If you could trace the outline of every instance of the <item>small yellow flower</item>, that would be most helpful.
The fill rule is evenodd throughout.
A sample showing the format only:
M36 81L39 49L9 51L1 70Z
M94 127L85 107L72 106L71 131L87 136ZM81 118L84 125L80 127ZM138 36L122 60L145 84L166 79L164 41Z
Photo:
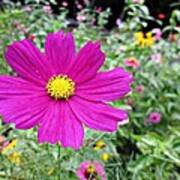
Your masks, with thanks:
M10 162L15 164L18 165L21 163L21 154L22 153L15 152L11 153L8 157L8 158Z
M107 161L111 158L111 155L108 153L104 153L101 155L101 159L106 162Z
M97 141L94 147L94 150L99 150L103 149L106 145L104 141L102 140L98 140L100 141Z
M146 33L146 41L145 39L146 46L152 46L153 45L155 40L154 37L153 37L151 32L147 32L149 33Z
M135 36L134 34L136 41L136 43L139 44L144 40L144 34L141 32L137 32L136 34L135 32Z
M149 32L145 34L141 32L136 32L138 33L134 33L136 34L134 35L136 40L136 44L143 48L146 47L151 47L154 43L155 40L151 32Z
M13 149L17 146L17 139L13 139L12 142L9 143L2 151L3 155L4 154Z

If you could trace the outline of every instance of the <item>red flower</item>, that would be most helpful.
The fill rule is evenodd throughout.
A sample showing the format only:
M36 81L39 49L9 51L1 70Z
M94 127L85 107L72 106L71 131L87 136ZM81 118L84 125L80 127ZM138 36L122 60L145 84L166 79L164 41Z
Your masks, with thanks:
M158 19L162 20L166 18L166 15L163 13L159 13L158 15Z
M34 41L34 39L37 37L33 34L29 34L28 37L29 40Z

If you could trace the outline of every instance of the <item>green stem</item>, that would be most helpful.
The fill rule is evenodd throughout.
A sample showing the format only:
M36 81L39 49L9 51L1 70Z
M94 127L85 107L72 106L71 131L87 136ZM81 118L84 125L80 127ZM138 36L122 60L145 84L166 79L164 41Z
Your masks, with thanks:
M61 147L58 143L58 180L61 180Z

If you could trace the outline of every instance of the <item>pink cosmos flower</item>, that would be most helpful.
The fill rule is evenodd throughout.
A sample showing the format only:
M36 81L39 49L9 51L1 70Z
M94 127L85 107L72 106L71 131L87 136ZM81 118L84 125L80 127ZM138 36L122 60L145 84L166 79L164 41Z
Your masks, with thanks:
M123 24L120 18L119 17L116 21L116 26L117 24L118 28L122 28Z
M162 63L163 62L162 59L162 55L160 53L156 53L151 55L151 60L157 63Z
M100 49L100 42L87 42L77 54L73 37L71 33L61 32L48 34L45 44L45 52L41 52L30 40L26 39L15 42L7 48L5 55L7 62L17 74L18 76L0 75L0 113L3 117L4 123L14 123L17 129L29 129L38 126L38 139L39 143L48 142L54 144L59 142L65 147L71 147L78 150L82 145L83 141L84 133L83 125L96 130L109 132L113 132L117 130L119 124L127 123L127 112L107 105L106 102L117 100L130 92L130 85L132 81L132 76L121 68L116 68L110 71L98 72L105 60L105 55Z
M51 6L48 5L44 5L43 7L43 11L48 14L51 14L52 12Z
M157 28L156 28L151 31L154 33L154 37L156 41L157 41L161 40L162 36L162 32L161 29Z
M144 0L134 0L131 2L135 3L140 4L144 3Z
M133 57L132 57L125 59L125 62L124 62L126 66L134 68L138 68L140 66L140 62L135 58Z
M103 7L96 7L95 10L96 13L101 13L103 11L102 8Z
M68 6L68 2L64 1L63 0L62 4L65 8L66 7Z
M78 169L76 174L79 178L81 180L88 180L90 179L95 180L99 178L101 178L101 180L106 180L106 177L104 168L99 162L95 161L83 161L85 162L81 163L79 169Z
M150 116L149 114L148 122L154 124L158 124L161 120L161 114L158 112L151 112Z
M77 3L77 7L79 10L83 9L83 6L81 4Z
M77 19L79 22L82 22L86 20L86 16L84 15L78 14Z
M142 85L137 85L136 90L138 93L143 93L144 91L144 86Z

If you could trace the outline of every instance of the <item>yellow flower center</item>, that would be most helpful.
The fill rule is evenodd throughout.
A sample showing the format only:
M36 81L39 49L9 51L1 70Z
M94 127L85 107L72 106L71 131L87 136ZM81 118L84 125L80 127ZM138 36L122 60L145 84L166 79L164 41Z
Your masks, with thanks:
M92 174L96 173L96 171L95 167L91 164L90 164L87 169L87 172Z
M58 99L67 99L74 94L75 88L75 84L73 80L71 79L66 75L56 75L58 76L54 76L50 78L47 84L46 88L49 95L57 100Z

